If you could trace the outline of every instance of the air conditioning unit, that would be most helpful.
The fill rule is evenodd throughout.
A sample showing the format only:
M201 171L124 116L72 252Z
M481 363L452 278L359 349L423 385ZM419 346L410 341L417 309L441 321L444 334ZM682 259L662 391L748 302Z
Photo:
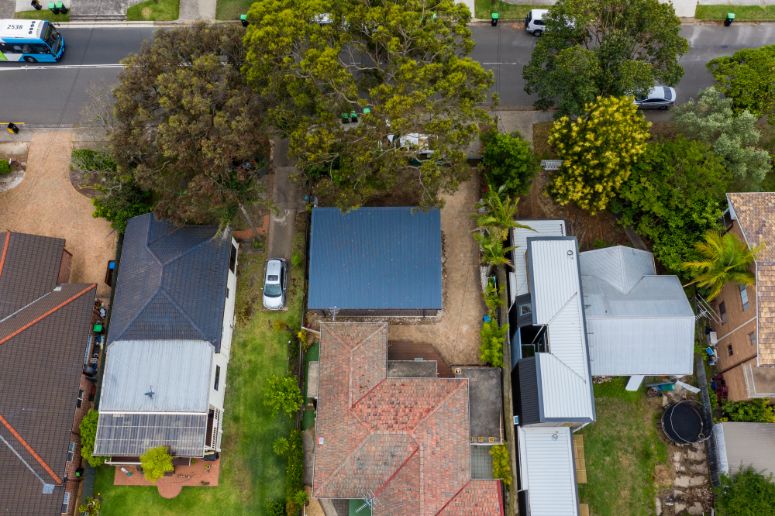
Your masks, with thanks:
M717 344L718 340L717 332L713 331L710 331L708 335L708 342L710 346L714 346L714 348Z

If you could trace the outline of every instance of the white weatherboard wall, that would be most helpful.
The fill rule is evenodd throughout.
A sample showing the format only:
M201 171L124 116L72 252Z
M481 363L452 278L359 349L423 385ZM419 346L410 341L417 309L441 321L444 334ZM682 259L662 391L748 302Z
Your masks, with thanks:
M530 516L576 516L579 508L572 441L572 433L568 427L517 427L517 433L519 456L520 480L520 490L527 491L527 496Z

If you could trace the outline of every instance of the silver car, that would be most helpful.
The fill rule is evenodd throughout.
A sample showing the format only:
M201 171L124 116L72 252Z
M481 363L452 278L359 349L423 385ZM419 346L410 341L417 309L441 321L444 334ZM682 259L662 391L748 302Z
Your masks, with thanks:
M263 305L266 309L273 310L280 310L285 307L286 299L287 275L287 266L285 260L281 259L270 259L267 263L263 291Z
M674 88L667 86L655 86L650 90L646 96L635 96L635 104L641 109L661 109L665 110L673 106L676 100L676 92Z

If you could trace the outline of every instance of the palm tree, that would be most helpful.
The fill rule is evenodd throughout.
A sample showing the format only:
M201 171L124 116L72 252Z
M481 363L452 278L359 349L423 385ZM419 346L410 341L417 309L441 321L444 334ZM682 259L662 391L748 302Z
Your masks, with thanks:
M474 238L478 243L480 247L482 255L482 261L486 264L493 267L511 266L511 262L507 255L516 248L512 247L505 247L503 240L489 233L475 233Z
M527 226L517 223L518 209L519 198L512 198L504 193L504 188L503 186L496 190L490 185L484 198L477 203L476 223L479 230L484 231L503 241L508 240L508 233L511 228L519 228L532 229Z
M743 285L753 285L755 276L749 271L761 246L750 249L735 233L728 232L723 235L712 229L704 234L704 240L696 243L695 247L702 258L696 261L683 262L683 266L691 272L694 278L688 285L695 284L708 291L707 300L711 300L718 296L725 284L733 282Z

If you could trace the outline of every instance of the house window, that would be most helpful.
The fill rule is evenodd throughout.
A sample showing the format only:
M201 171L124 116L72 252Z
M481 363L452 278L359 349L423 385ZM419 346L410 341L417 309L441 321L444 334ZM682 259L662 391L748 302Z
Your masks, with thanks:
M236 273L237 250L237 246L233 244L231 250L230 259L230 263L229 267L232 272Z
M727 347L728 356L733 356L734 352L733 347L730 343Z
M740 296L742 305L743 312L747 310L749 306L749 301L747 291L747 289L745 285L739 285Z
M84 391L81 389L79 389L78 394L76 405L77 408L80 408L82 406Z
M70 442L68 446L67 454L67 458L66 462L72 462L72 461L74 457L76 447L76 443L72 442Z
M756 346L757 341L756 340L756 333L754 332L750 332L748 335L749 344L753 346Z
M529 304L522 304L524 305L519 305L519 315L522 316L526 316L531 314L531 305Z
M64 514L68 513L70 498L70 493L66 491L64 494L64 496L61 508L61 513Z
M214 385L214 389L217 391L219 387L220 367L221 366L216 366L215 375Z
M728 319L727 314L725 302L723 302L723 301L719 303L718 308L719 313L722 323L722 324L726 324Z

